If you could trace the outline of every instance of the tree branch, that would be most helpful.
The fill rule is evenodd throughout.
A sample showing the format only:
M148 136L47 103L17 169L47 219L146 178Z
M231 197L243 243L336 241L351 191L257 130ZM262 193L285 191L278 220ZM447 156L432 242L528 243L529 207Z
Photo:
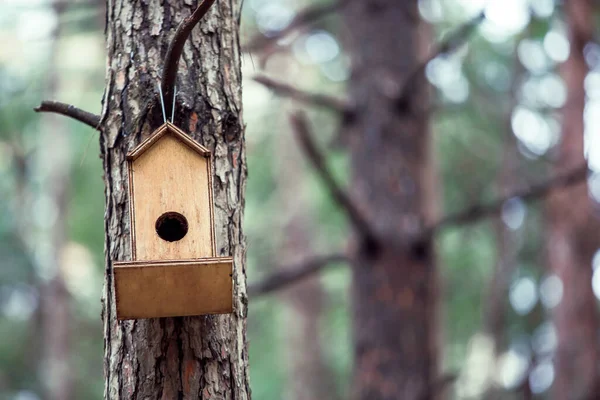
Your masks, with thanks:
M85 124L101 132L100 121L100 116L80 109L72 105L55 101L43 101L38 107L34 108L34 112L46 112L55 113L69 117Z
M280 39L286 36L295 30L303 26L313 24L318 20L336 11L346 4L349 0L338 0L331 3L325 4L317 4L307 7L296 14L296 15L287 26L282 29L267 36L260 34L253 37L243 48L244 51L249 52L255 52L263 50Z
M425 60L418 65L407 77L404 81L405 82L397 98L397 103L399 107L405 108L408 103L409 98L415 86L420 81L419 79L424 72L428 64L438 56L452 52L465 43L475 29L486 18L483 11L480 14L451 33L442 41L438 44Z
M500 212L506 201L515 198L519 198L525 201L532 201L543 197L560 188L566 188L582 181L588 176L588 165L584 164L564 174L552 178L546 181L529 187L524 189L518 190L487 205L478 204L456 213L445 216L439 221L428 228L425 234L427 236L432 234L444 227L448 225L456 225L470 223Z
M271 275L260 281L249 285L248 290L249 296L261 296L287 287L316 273L321 271L331 264L341 262L347 262L348 258L343 253L324 256L318 256L308 260L300 264L289 267L280 268Z
M377 237L366 219L345 191L336 182L331 172L327 167L325 159L313 141L306 118L302 113L298 112L290 117L291 124L296 135L304 152L317 171L334 200L344 211L347 215L355 229L361 234L367 246L371 249L375 247L378 242Z
M313 94L296 88L290 85L277 81L265 76L260 75L253 78L256 81L281 96L290 98L305 104L316 106L324 107L342 114L351 114L353 111L353 107L346 101L335 97L322 94Z
M173 103L174 88L176 81L179 61L186 41L193 29L208 11L216 0L203 0L192 14L183 20L178 27L172 40L169 45L165 58L161 83L164 102L165 106L169 106Z

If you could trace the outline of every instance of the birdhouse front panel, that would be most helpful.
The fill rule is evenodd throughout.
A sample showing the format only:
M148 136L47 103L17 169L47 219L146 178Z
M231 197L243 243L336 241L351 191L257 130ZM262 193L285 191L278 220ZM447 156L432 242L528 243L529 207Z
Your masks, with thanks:
M135 260L166 260L211 257L215 256L212 220L211 214L212 208L209 188L211 172L210 158L202 156L170 134L165 134L146 151L132 162L133 208L133 218L135 241Z
M168 121L128 155L132 256L132 260L113 262L113 271L117 319L153 318L225 313L233 312L233 261L231 257L216 257L216 248L212 187L212 162L210 152Z

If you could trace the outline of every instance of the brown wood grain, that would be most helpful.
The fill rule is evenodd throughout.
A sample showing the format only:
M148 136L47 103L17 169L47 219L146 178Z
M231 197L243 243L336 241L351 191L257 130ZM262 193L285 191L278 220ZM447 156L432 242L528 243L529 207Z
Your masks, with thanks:
M170 124L165 125L130 154L130 168L132 176L131 200L132 204L133 247L135 260L172 260L215 256L214 225L212 206L210 152L200 152L197 147L191 147L182 139L183 135L174 130ZM182 214L188 220L188 232L181 240L170 242L163 240L157 235L155 225L158 218L166 212L176 212Z
M201 315L207 314L228 313L232 312L232 258L228 257L194 260L185 260L154 262L128 262L114 263L115 287L115 293L118 319L130 319Z

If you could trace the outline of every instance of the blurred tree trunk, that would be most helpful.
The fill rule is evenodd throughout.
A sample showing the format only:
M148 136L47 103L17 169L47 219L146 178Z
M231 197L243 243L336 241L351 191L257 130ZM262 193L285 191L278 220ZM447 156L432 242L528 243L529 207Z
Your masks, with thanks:
M502 347L505 338L507 299L509 285L517 263L516 235L503 220L502 216L497 216L494 221L496 234L496 244L497 258L491 280L484 293L486 306L483 318L483 331L493 340L496 353ZM500 196L507 196L512 188L519 187L515 174L518 161L516 143L513 133L509 130L504 144L501 170L498 179Z
M417 240L422 229L433 220L433 171L430 153L430 139L426 106L427 85L422 73L413 76L423 58L424 41L430 36L418 20L417 0L366 0L350 2L342 11L347 33L347 47L352 59L352 71L349 85L350 97L356 101L357 114L347 121L343 130L350 150L352 175L351 181L352 193L361 211L373 225L382 242L378 248L363 247L353 269L352 293L354 348L354 398L374 400L427 400L433 398L437 369L437 336L436 305L437 290L434 251L431 239ZM398 98L406 81L410 81L410 90L404 98Z
M66 288L64 276L61 266L61 255L67 239L68 193L70 182L70 151L65 119L59 116L47 114L41 117L41 124L44 128L40 140L40 175L43 176L42 190L48 200L55 208L56 214L48 218L47 228L43 230L43 240L49 243L47 256L39 262L41 278L40 293L41 320L40 333L42 337L42 355L41 370L44 393L43 398L49 400L68 400L74 397L71 337L72 320L70 294ZM61 23L58 23L51 38L52 56L49 67L48 88L48 98L55 98L61 85L57 69L59 60L57 50L61 35ZM55 1L53 9L59 22L67 4Z
M490 281L482 293L484 308L482 331L492 342L487 388L483 398L498 398L505 394L503 389L499 389L493 381L499 375L498 367L499 356L506 346L507 317L508 305L507 301L510 284L517 266L517 233L507 226L501 214L493 219L496 236L496 260ZM520 187L516 176L519 161L516 139L512 131L510 124L511 107L506 116L508 123L506 136L504 140L502 162L497 180L500 196L508 196L513 187ZM506 213L511 213L510 206Z
M113 283L111 279L112 260L130 260L130 225L128 208L126 154L163 123L157 92L157 83L162 71L168 43L179 23L195 9L197 2L168 0L163 2L109 2L107 9L107 39L108 59L107 84L103 107L102 133L100 137L101 156L103 160L106 198L105 231L106 274L103 298L103 310L105 353L105 399L250 399L246 341L246 314L245 240L241 229L246 173L244 138L241 117L241 83L239 37L240 1L217 1L195 30L186 44L179 68L178 101L174 123L212 151L214 163L214 196L218 255L232 255L234 259L234 313L229 315L116 321Z
M547 241L549 269L562 280L564 290L562 300L554 310L554 323L557 331L558 345L556 360L556 378L554 384L554 399L593 399L600 398L598 390L598 332L599 324L596 299L591 287L593 255L600 245L598 238L600 225L594 216L593 205L588 194L586 181L569 189L556 191L547 201L548 236ZM563 172L584 162L584 113L585 99L584 80L588 71L583 51L586 44L592 39L594 30L593 7L591 0L568 0L563 4L571 46L569 58L561 67L561 74L567 87L567 98L563 114L563 128L555 172Z
M326 363L321 339L320 322L323 318L325 293L321 284L319 276L312 276L291 287L280 295L286 306L286 321L283 327L287 340L285 345L289 367L288 380L289 394L285 397L295 400L314 400L327 399L334 400L338 398L333 373ZM285 215L284 237L280 257L288 263L301 263L303 258L315 247L311 238L316 228L314 224L309 205L304 192L306 173L303 167L300 152L294 141L281 134L277 139L279 144L277 154L279 164L277 170L279 192L281 196L281 215Z
M503 217L505 212L508 219L518 205L505 204L506 209L498 216L493 219L496 235L496 247L497 257L491 279L482 295L485 304L482 329L485 335L491 339L493 344L492 353L492 362L490 380L497 376L496 368L499 355L506 345L507 312L508 304L507 300L510 283L517 266L518 249L517 245L519 233L507 225ZM518 176L520 160L517 144L517 140L512 129L512 113L518 102L518 93L524 73L524 69L516 56L513 65L513 75L510 93L510 100L499 124L504 127L502 154L500 170L497 176L497 185L500 198L508 196L515 187L520 187L525 184ZM493 386L485 396L496 396L500 395Z

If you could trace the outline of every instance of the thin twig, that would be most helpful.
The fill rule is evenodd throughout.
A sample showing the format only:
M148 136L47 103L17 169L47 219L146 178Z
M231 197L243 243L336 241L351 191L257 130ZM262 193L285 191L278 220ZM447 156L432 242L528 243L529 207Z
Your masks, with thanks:
M378 242L376 235L366 219L348 195L338 184L326 164L324 156L318 149L312 138L306 117L300 111L290 117L291 124L303 150L310 161L317 171L334 200L344 211L347 215L355 229L360 233L368 246L375 246Z
M438 56L452 52L465 43L475 29L485 19L485 15L482 11L481 13L451 33L437 45L427 58L420 63L406 78L397 98L398 106L405 107L412 92L416 85L420 82L420 78L429 63Z
M567 173L551 178L546 181L520 190L516 190L511 194L486 205L478 204L456 213L445 216L441 220L429 227L426 231L426 237L449 225L457 225L471 223L499 212L507 201L514 198L518 198L524 201L532 201L543 197L560 188L566 188L581 182L588 176L588 165L584 164Z
M161 83L165 104L170 105L173 100L174 87L176 82L179 61L186 41L193 29L208 11L216 0L203 0L192 14L183 20L178 27L172 40L169 45L165 58Z
M55 101L43 101L38 107L34 108L34 111L39 112L47 112L60 114L72 118L89 126L101 132L100 121L100 116L80 109L72 105Z
M352 113L353 109L349 103L344 100L332 96L321 94L314 94L298 89L293 86L283 83L262 75L252 78L257 82L272 90L272 91L281 96L290 98L305 104L316 106L324 107L339 113L344 114Z
M249 296L261 296L285 288L322 270L334 263L347 262L348 260L346 255L341 253L324 256L319 256L308 260L300 264L288 267L280 268L272 274L259 282L249 285L248 290Z
M267 36L260 34L253 37L242 49L246 52L255 52L263 50L292 32L297 29L307 25L310 25L336 11L346 4L348 0L339 0L326 4L317 4L307 7L296 14L296 15L287 26L282 29Z

